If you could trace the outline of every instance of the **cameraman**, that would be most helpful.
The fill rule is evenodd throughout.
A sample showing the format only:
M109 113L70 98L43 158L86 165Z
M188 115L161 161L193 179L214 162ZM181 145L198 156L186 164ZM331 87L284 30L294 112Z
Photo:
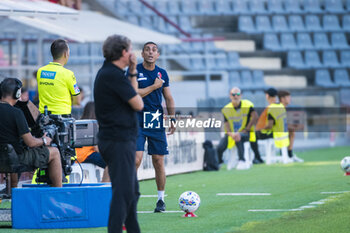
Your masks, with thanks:
M80 95L80 90L76 82L76 79L73 72L63 67L68 61L70 52L67 41L61 39L57 39L52 43L50 48L53 59L53 62L51 62L47 65L39 69L37 73L38 92L39 98L39 111L44 114L44 107L47 106L50 114L60 115L70 117L72 106L72 96Z
M6 78L0 85L0 94L1 98L0 103L0 143L7 144L11 144L14 148L18 156L20 163L26 166L30 166L34 168L48 168L49 172L49 176L52 182L52 187L62 187L61 161L58 149L53 147L46 147L51 144L52 139L46 136L46 132L42 138L37 138L33 137L29 130L26 120L22 111L14 107L21 95L21 90L22 84L20 80L13 78ZM25 149L20 142L22 138L27 147Z

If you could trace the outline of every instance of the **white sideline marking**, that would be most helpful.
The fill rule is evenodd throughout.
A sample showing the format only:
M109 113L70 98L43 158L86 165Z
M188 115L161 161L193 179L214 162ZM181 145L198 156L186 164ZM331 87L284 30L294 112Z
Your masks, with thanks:
M321 194L337 194L350 192L350 191L339 191L335 192L321 192Z
M303 206L299 207L301 209L314 208L317 206L308 205Z
M142 214L147 214L154 213L154 211L137 211L137 213ZM165 212L161 212L164 213L185 213L182 211L163 211Z
M140 195L141 198L145 198L158 197L158 195ZM168 195L164 195L165 197Z
M299 208L297 209L257 209L247 210L250 212L279 212L294 211L299 211L303 210Z
M317 202L312 202L308 204L310 205L320 205L326 203L323 201L315 201Z
M215 195L220 196L268 196L272 194L270 193L218 193Z

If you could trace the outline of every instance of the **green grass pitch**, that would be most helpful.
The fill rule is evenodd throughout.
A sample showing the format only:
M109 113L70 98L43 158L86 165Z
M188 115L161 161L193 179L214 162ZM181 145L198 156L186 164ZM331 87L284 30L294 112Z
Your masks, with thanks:
M268 233L279 232L287 233L292 232L350 232L350 193L336 194L324 194L320 192L327 192L350 191L350 176L344 176L340 168L340 162L343 157L350 155L350 147L337 147L297 153L301 158L306 159L304 163L265 165L258 165L249 170L241 171L234 170L228 171L223 166L219 172L197 172L167 177L165 202L166 200L167 210L178 211L178 198L182 192L191 190L197 192L201 198L201 205L197 212L198 218L182 218L183 213L142 213L138 214L140 224L142 232L152 233L179 232L197 233L220 232L238 232L251 233L264 232ZM106 228L38 230L19 230L0 228L0 232L19 233L36 232L61 233L98 233L106 232ZM247 210L268 209L296 209L324 199L332 199L322 204L312 204L317 207L291 212L252 212ZM139 198L138 211L153 211L157 198L146 198ZM140 182L140 192L145 195L156 194L156 187L154 179ZM268 196L217 196L216 193L272 193ZM9 204L3 203L0 207L4 208ZM6 223L1 223L0 227L6 225Z

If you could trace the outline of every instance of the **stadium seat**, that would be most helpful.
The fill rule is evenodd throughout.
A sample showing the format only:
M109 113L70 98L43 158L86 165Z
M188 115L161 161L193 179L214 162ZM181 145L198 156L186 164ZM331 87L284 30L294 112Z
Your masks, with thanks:
M303 5L304 11L312 13L321 13L323 12L320 6L320 4L319 0L303 0Z
M168 10L170 14L177 15L182 14L182 12L180 6L180 2L176 0L172 0L174 1L167 1L168 5Z
M289 31L289 30L286 19L284 16L278 15L280 16L274 16L272 17L272 21L273 29L277 32L285 32Z
M282 49L287 50L293 50L298 49L298 45L297 47L294 37L292 33L284 33L282 34L281 35L281 45Z
M204 60L205 60L206 68L210 70L217 70L218 68L216 61L216 60L213 54L208 54Z
M225 53L220 53L216 54L216 65L217 65L216 69L221 70L227 70L229 67L228 59Z
M186 14L190 15L194 15L198 14L199 10L198 12L197 1L193 1L183 0L181 1L182 9L183 13Z
M289 67L292 67L297 69L301 69L305 68L305 65L302 56L301 52L297 51L289 51L287 57L287 62Z
M166 52L168 53L172 53L183 52L182 49L182 44L189 44L187 43L186 43L182 42L184 43L179 44L181 45L173 44L166 45ZM186 51L185 49L184 51Z
M219 0L215 1L216 12L220 14L232 14L233 10L231 5L232 3L232 1L230 0Z
M205 41L204 44L205 50L208 52L217 52L221 50L222 49L217 48L214 42L215 41L210 40L209 41ZM203 34L203 38L207 39L209 38L213 38L213 35L211 34Z
M258 15L256 18L256 28L258 32L269 32L273 31L268 16L264 16Z
M146 6L144 6L143 9L142 15L153 16L157 15L156 14L153 10ZM153 6L156 6L156 3L158 2L154 1L148 1L149 4ZM163 9L161 10L162 14L164 10L164 6ZM121 1L117 1L115 2L119 2ZM157 10L159 10L158 8ZM168 13L167 11L166 13ZM166 7L165 8L166 10Z
M206 66L204 62L204 59L203 59L201 54L192 54L191 57L191 61L192 69L195 70L205 70L206 68Z
M192 32L192 34L195 30L192 28L192 24L189 16L180 16L179 19L179 25L181 29L187 32Z
M255 86L253 80L251 72L247 70L243 70L245 71L241 71L241 88L244 89L249 90L247 89L251 90L249 89L255 89L254 86Z
M331 36L331 44L333 48L342 49L348 49L349 47L347 40L344 33L332 33Z
M202 41L193 41L195 42L191 42L192 51L196 52L200 52L201 53L205 51L204 42ZM201 36L197 35L193 35L193 38L201 38Z
M328 70L318 70L316 71L315 80L315 84L319 86L326 87L330 87L334 88L339 86L338 85L332 82L330 74Z
M291 0L285 0L284 2L285 6L285 10L286 12L295 13L301 13L303 12L300 6L300 2L299 1Z
M304 50L309 49L314 49L314 46L313 46L311 38L309 33L298 33L297 36L297 44L299 48Z
M258 0L251 0L249 1L248 2L249 8L252 13L265 13L268 11L265 8L264 1Z
M142 14L143 10L144 10L144 6L141 2L137 1L129 1L127 2L128 6L129 12L131 12L135 15Z
M264 43L264 49L266 49L274 51L280 51L281 49L281 47L278 38L276 34L264 34L263 45Z
M254 25L253 20L251 16L240 16L239 18L238 25L239 31L245 32L248 33L256 33L256 30Z
M309 31L323 31L322 27L321 26L320 21L318 17L319 16L313 15L306 15L305 20L306 29Z
M328 41L327 35L324 33L315 33L314 36L314 45L316 49L327 49L331 48L331 47Z
M323 29L327 31L341 31L341 28L338 19L339 18L335 15L324 15L323 18Z
M350 15L345 15L343 16L342 25L342 29L347 32L350 32ZM350 0L349 1L350 3ZM349 10L350 12L350 9Z
M199 11L201 14L202 15L214 15L215 13L214 8L214 4L212 0L207 0L205 1L198 1L198 5Z
M136 25L139 25L139 17L134 15L129 15L127 18L128 22Z
M91 46L92 54L95 56L101 56L101 57L103 56L102 51L102 47L101 43L92 43Z
M236 52L232 52L228 53L228 68L233 69L238 69L242 68L241 63L240 65L239 54Z
M165 15L168 15L169 12L168 7L167 1L156 1L154 5L155 9L156 9L161 13ZM146 10L146 8L150 9L147 7L145 5L144 9L145 8L144 10Z
M341 59L341 64L343 67L347 67L350 68L350 51L341 51L341 55L340 53Z
M177 28L170 24L171 23L166 22L166 29L168 33L177 33L179 32ZM172 22L179 26L179 24L178 17L174 16L169 16L168 19Z
M349 12L350 10L350 0L346 0L346 8Z
M326 67L333 68L338 68L340 65L335 51L323 51L322 54L323 65Z
M113 9L113 13L114 12L118 15L125 15L128 11L129 13L127 2L119 1L114 1L114 3L110 1L107 2L102 5L106 7L109 9ZM113 6L111 5L114 4Z
M268 11L274 13L285 13L285 11L283 7L282 2L281 0L268 0Z
M346 69L338 69L334 71L334 82L340 86L345 87L350 87L350 82L348 73Z
M153 22L154 28L158 31L163 32L167 32L167 24L163 18L158 17L157 16Z
M27 55L23 54L22 58L23 60L23 64L32 65L36 65L38 61L38 50L36 44L30 43L28 43L28 48L27 46L28 52L27 50ZM24 50L23 51L24 53Z
M183 68L186 70L193 70L192 63L192 58L189 56L185 56L187 57L177 58L176 57L176 62Z
M301 16L299 15L293 15L289 16L289 27L291 31L305 31L305 27Z
M222 50L218 48L217 48L214 42L215 41L208 41L204 42L205 49L209 52L216 52Z
M153 22L152 17L154 16L150 16L144 15L140 21L140 26L150 29L153 29Z
M323 3L325 3L325 10L332 13L341 13L345 11L345 9L343 7L342 0L327 0Z
M323 67L322 62L321 64L320 59L318 53L315 51L305 51L305 56L304 54L305 62L306 67L311 68L319 68Z
M247 2L248 1L242 0L234 0L233 3L233 9L234 13L245 14L251 14L252 12L248 9Z
M229 74L229 83L230 87L236 86L240 86L241 85L240 80L240 76L238 71L231 71Z
M264 79L264 75L263 71L259 70L254 70L253 73L253 78L254 84L256 88L262 88L262 89L266 87L266 85Z

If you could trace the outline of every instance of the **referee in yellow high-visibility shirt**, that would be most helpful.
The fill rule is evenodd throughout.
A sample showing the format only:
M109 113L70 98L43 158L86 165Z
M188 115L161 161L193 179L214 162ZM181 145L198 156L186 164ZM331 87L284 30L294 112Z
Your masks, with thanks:
M70 52L67 41L62 39L56 39L51 45L51 53L54 60L45 66L40 68L37 73L38 90L39 100L39 109L42 114L44 111L44 107L47 106L49 113L57 115L64 115L68 116L71 114L72 102L72 96L80 95L80 90L76 82L76 79L73 72L71 70L64 68L68 61Z
M46 105L49 114L60 115L63 117L71 117L72 103L72 96L80 95L80 90L76 82L76 79L72 71L64 68L68 61L70 52L67 41L62 39L58 39L52 42L50 50L54 60L47 65L40 68L37 72L38 93L39 99L39 111L43 114ZM36 183L37 171L33 175L32 183Z

